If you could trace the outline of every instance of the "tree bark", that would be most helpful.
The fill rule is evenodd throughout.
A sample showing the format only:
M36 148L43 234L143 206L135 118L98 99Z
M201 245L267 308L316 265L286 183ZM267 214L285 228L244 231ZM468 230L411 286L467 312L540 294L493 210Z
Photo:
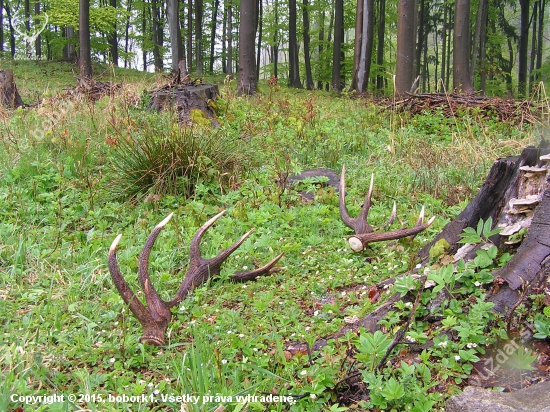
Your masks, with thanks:
M263 29L263 0L258 0L258 15L256 21L257 21L256 30L258 34L257 44L256 59L256 80L258 83L261 66L260 68L261 60L261 48Z
M182 48L183 48L179 17L180 1L178 0L167 0L167 17L169 29L170 44L172 59L171 67L172 73L177 73L179 69L179 63L184 57Z
M518 56L518 93L519 97L525 97L527 82L527 63L528 49L529 27L529 0L519 0L520 6L520 34Z
M113 30L108 37L110 56L112 63L116 66L118 66L118 62L119 58L118 53L118 41L117 24L115 23ZM115 9L118 7L117 0L109 0L109 5Z
M211 33L210 40L211 38L210 47L210 56L209 69L209 73L213 74L214 70L215 53L216 33L217 25L218 19L217 21L219 6L219 0L214 0L214 8L212 14L212 20L211 25L212 23Z
M464 93L469 93L474 91L470 78L470 0L455 0L455 17L453 43L453 88Z
M227 12L228 13L227 26L227 75L232 76L234 72L233 69L233 37L232 33L233 27L233 6L231 1L230 1Z
M91 78L92 74L91 56L90 37L90 23L89 18L90 0L79 0L79 36L80 48L79 59L80 77L85 78Z
M344 39L344 7L343 0L335 0L334 17L334 34L333 51L332 74L332 88L334 91L341 92L344 86L344 81L342 73L343 68L344 54L342 47Z
M195 56L195 72L197 76L202 76L203 72L202 48L202 44L203 14L203 0L195 0Z
M160 22L160 13L158 4L156 0L152 0L151 5L152 29L153 52L155 71L160 72L163 67L163 58L161 50L163 43L163 37L159 22Z
M25 106L19 94L15 83L13 71L11 70L0 70L0 98L1 104L5 107L13 109L18 107Z
M398 9L397 55L395 83L395 93L403 96L406 92L410 92L413 84L414 76L415 35L416 31L415 24L416 4L415 0L399 0Z
M256 10L257 0L241 0L240 5L239 47L238 78L238 91L239 95L252 95L256 93L257 86L255 69L256 65L255 56L255 32Z
M473 41L473 45L472 60L470 70L470 77L472 85L476 84L475 83L475 74L477 66L478 55L484 42L483 42L482 38L486 36L485 32L486 27L484 18L486 15L486 11L488 7L488 0L479 0L478 7L476 15L476 21L474 37ZM483 64L483 60L482 62L480 58L480 63Z
M297 27L296 0L289 0L289 86L297 88L303 88L300 78L299 71L298 46L296 33Z
M379 0L379 16L378 20L377 53L377 64L379 73L381 72L384 61L384 48L385 26L385 8L386 0ZM380 74L378 74L376 80L376 87L379 92L382 93L384 88L384 77Z
M305 66L306 74L306 89L313 90L314 86L311 63L310 52L310 34L309 11L309 4L308 0L303 0L303 23L304 31L303 35L304 51Z
M372 58L374 23L374 0L357 0L354 57L354 66L353 77L350 88L358 93L365 93L368 88L368 83Z

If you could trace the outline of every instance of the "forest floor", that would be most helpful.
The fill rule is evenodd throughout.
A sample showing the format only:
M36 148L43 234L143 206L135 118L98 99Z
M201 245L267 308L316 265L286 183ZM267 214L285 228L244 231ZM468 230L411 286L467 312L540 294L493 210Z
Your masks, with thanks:
M484 297L492 282L486 271L502 266L511 256L498 251L483 267L466 264L442 283L453 296L433 314L428 306L434 291L425 290L404 339L380 368L376 367L395 335L408 319L412 306L404 303L382 320L378 333L355 330L314 352L289 350L296 343L313 343L374 310L395 292L417 295L418 285L408 278L374 298L369 293L371 286L416 267L416 252L455 218L474 196L496 158L519 154L525 146L538 144L548 131L544 121L511 123L466 110L451 116L433 112L416 115L378 105L371 99L318 91L295 90L262 82L255 97L238 97L235 81L221 76L204 80L218 83L220 97L215 104L217 125L198 116L191 125L178 124L177 113L149 111L150 91L170 81L168 76L97 66L95 80L121 85L92 101L77 93L76 67L66 63L2 62L2 69L12 68L22 99L32 107L0 112L0 312L2 335L0 350L0 411L117 410L142 411L251 411L436 410L471 381L472 369L502 347L517 348L510 352L512 381L498 380L495 385L510 389L530 384L548 373L547 341L550 334L550 317L541 294L526 300L516 312L538 335L528 346L505 335L505 318L492 312ZM153 283L163 300L174 297L189 262L189 243L197 228L223 209L227 212L206 234L200 248L206 257L214 256L253 227L257 229L224 264L221 276L197 287L174 311L164 348L140 344L141 326L125 306L113 284L106 264L109 247L117 234L124 234L117 250L121 271L134 291L138 291L137 258L150 231L172 211L175 215L156 241L149 267ZM339 173L345 163L347 172L347 203L352 216L359 212L373 172L375 184L369 224L384 224L396 200L398 217L393 227L414 225L423 204L428 217L437 216L433 225L414 239L372 244L365 252L353 253L346 244L351 231L340 221L337 192L322 179L308 179L295 188L281 185L288 175L312 168L329 168ZM232 283L230 274L265 263L283 251L281 271L248 283ZM433 277L448 275L445 268L435 264L430 270ZM313 202L298 195L303 190L313 193Z

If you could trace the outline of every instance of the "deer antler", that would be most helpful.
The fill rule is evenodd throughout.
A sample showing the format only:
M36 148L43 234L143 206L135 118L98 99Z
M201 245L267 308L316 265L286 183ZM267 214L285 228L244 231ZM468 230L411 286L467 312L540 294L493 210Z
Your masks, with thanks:
M213 217L197 230L191 242L189 268L174 298L167 302L160 298L150 280L148 268L150 253L158 236L173 214L168 215L164 220L155 227L147 239L139 257L138 272L140 282L145 295L147 307L137 298L121 274L116 257L116 249L122 235L118 235L111 245L108 256L108 263L110 274L119 293L134 315L142 325L144 332L140 339L141 343L161 346L165 345L164 337L171 318L171 308L177 305L184 300L188 293L208 279L220 273L222 263L239 247L254 230L250 230L236 242L216 256L210 259L203 259L199 248L201 240L204 234L226 211L223 211ZM232 275L232 279L239 281L253 280L259 276L277 272L283 269L274 267L284 254L280 254L263 267L247 272L239 272Z
M371 180L369 190L362 209L358 217L351 218L345 204L345 164L342 169L339 192L339 205L340 215L344 223L349 227L354 230L355 235L348 237L348 243L353 251L359 252L365 249L369 243L397 239L409 236L413 236L424 230L432 224L435 219L435 215L427 222L423 224L424 214L424 208L423 206L417 222L413 228L404 228L387 232L375 232L373 227L367 223L368 212L371 205L371 199L373 188L374 178L374 174L371 175ZM389 220L382 228L387 228L392 224L396 217L396 203L394 202L392 213Z

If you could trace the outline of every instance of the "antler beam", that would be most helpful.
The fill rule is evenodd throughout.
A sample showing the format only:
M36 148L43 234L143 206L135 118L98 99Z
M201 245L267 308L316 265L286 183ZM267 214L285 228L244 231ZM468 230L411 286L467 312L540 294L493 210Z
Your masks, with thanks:
M348 243L353 251L359 252L365 249L369 243L381 241L392 240L416 235L430 226L435 219L435 216L425 223L423 222L424 216L424 207L423 207L416 225L412 228L403 228L388 232L382 231L374 232L375 229L367 223L368 214L371 204L371 198L373 189L374 177L374 173L371 177L370 187L360 214L355 218L350 217L345 202L345 164L342 169L339 192L339 208L341 218L346 225L355 231L355 235L348 237ZM388 221L382 228L388 228L394 221L396 217L396 203L394 202L392 213Z
M146 306L137 298L121 274L116 257L116 250L122 235L118 235L113 242L108 253L108 267L114 283L119 293L134 315L142 325L144 332L140 339L141 343L162 346L166 345L164 337L171 318L171 308L182 302L190 291L212 277L219 275L222 263L243 243L254 230L250 230L236 242L216 256L210 259L203 259L200 250L200 242L205 233L226 211L222 211L200 227L193 237L190 247L190 259L189 268L174 298L167 302L160 298L150 280L148 269L150 253L159 234L172 217L172 213L154 228L146 241L139 258L138 273L140 283L145 295ZM280 254L263 267L247 272L239 272L232 275L232 279L239 281L253 280L262 275L271 274L283 269L274 267L284 254Z

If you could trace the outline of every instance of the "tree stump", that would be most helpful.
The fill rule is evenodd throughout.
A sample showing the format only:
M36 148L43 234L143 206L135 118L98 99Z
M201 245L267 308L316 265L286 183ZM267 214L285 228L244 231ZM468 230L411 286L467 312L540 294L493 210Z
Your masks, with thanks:
M166 85L152 93L152 99L149 108L159 111L164 110L177 110L180 123L186 123L197 120L197 116L193 116L192 110L198 110L203 113L203 119L211 119L213 124L218 124L215 119L216 113L214 109L216 100L219 94L218 86L214 84L195 85L192 84L188 85Z
M13 71L11 70L0 70L0 95L2 104L6 107L12 109L24 106L24 104L19 94L15 83Z

